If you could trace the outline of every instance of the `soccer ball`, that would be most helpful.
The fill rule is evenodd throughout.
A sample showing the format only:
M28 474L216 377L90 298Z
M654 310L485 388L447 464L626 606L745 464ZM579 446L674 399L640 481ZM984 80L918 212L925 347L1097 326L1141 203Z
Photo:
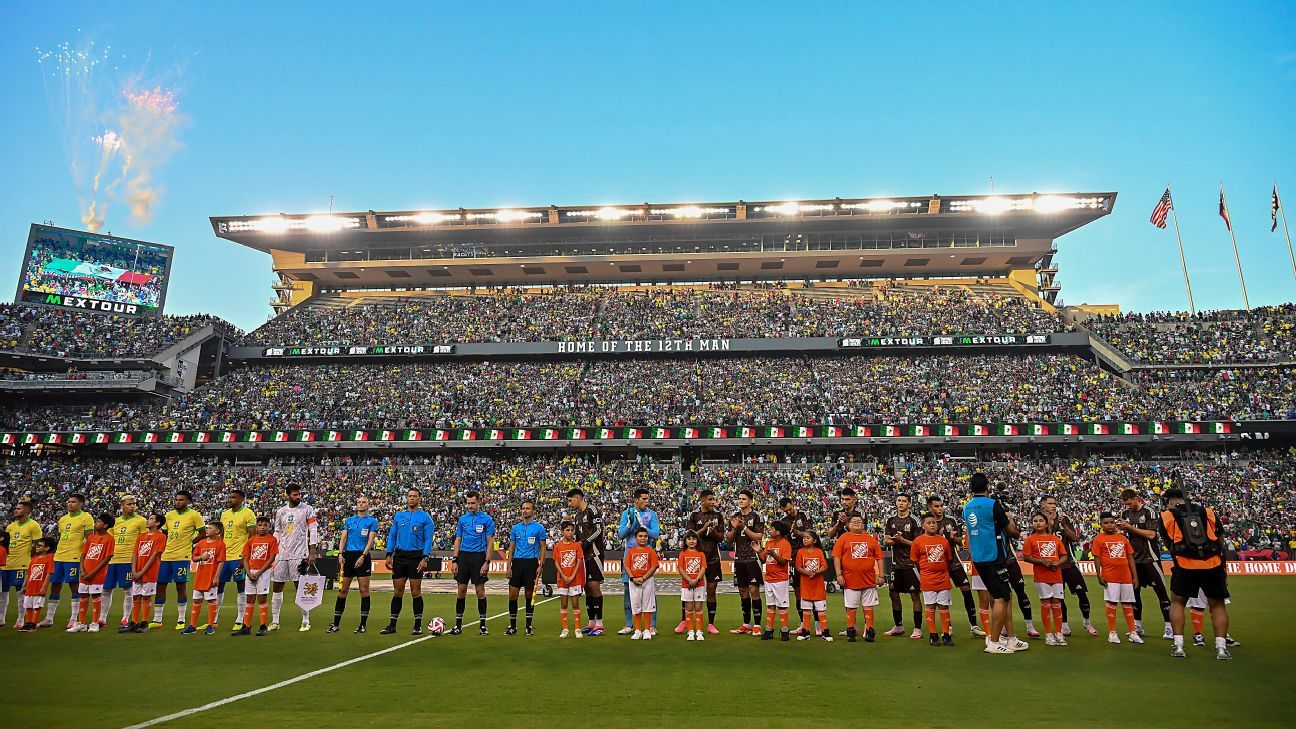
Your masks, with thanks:
M446 625L444 621L441 617L434 617L430 623L428 629L428 634L435 636L440 636L446 631Z

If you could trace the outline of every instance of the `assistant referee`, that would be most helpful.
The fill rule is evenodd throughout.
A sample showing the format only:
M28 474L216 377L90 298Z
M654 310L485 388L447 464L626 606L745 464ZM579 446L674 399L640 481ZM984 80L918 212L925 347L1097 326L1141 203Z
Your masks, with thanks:
M391 617L388 626L379 632L384 635L395 634L407 580L411 587L415 619L412 633L416 635L422 631L423 601L421 594L421 583L433 543L434 523L430 515L421 508L421 492L417 489L409 489L407 493L407 508L394 515L387 542L388 551L385 564L392 574L394 594L391 603Z

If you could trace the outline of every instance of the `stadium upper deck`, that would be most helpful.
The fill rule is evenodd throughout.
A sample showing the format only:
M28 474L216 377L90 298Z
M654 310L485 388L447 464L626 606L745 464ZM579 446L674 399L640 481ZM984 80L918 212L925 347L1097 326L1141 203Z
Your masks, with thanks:
M1112 212L1116 192L943 197L939 195L878 199L829 199L785 202L655 203L610 206L542 207L211 217L215 235L270 254L279 279L271 304L278 313L317 293L372 290L412 291L473 286L590 283L658 283L992 276L1012 276L1051 302L1057 291L1052 260L1055 238Z

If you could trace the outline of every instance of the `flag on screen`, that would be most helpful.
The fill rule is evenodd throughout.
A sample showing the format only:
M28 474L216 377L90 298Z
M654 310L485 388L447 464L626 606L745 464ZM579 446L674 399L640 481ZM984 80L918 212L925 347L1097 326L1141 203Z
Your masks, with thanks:
M626 431L626 437L629 439L643 439L643 433L642 429L636 428L631 428Z
M1272 194L1271 209L1271 232L1275 231L1278 224L1278 216L1281 205L1276 185L1275 183Z
M810 429L803 426L798 428L798 437L805 438L813 436Z
M1231 232L1231 222L1223 189L1221 185L1219 204L1219 214L1226 224L1226 228Z
M230 443L235 441L236 434L230 431L226 431L221 433L221 442Z
M45 444L58 444L62 442L62 435L58 433L51 433L46 436Z
M1150 222L1159 228L1164 229L1166 225L1167 218L1173 206L1170 190L1168 186L1154 209L1150 218Z
M553 429L545 429L543 432L543 439L548 440L554 440L558 439L559 435L557 430Z
M854 437L869 437L871 434L869 427L865 426L853 426L853 433Z

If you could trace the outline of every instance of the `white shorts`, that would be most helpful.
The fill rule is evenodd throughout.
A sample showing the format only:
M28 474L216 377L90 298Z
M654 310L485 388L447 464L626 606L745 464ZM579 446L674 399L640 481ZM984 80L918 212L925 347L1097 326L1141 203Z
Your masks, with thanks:
M705 602L707 594L705 585L696 587L681 587L681 601L687 603L698 603Z
M157 588L157 582L152 582L148 583L134 582L132 586L131 594L136 597L151 597L156 596Z
M766 604L771 607L785 609L789 607L789 582L785 580L778 582L766 582L764 588L766 600Z
M817 610L821 613L826 613L826 600L817 600L813 601L807 600L800 600L799 608L803 611Z
M877 587L856 590L852 589L844 589L844 604L847 609L855 609L861 607L873 607L879 605Z
M34 610L41 609L45 606L46 600L45 596L38 595L36 596L28 596L24 595L22 598L22 605L23 609L27 609Z
M211 589L204 591L194 590L192 594L192 600L197 601L203 600L210 601L216 601L219 589L218 587L212 587Z
M1135 602L1135 592L1131 583L1118 583L1108 582L1104 589L1104 598L1107 602L1116 603L1131 603Z
M584 591L583 585L576 584L567 587L559 586L555 588L555 595L564 596L574 597L582 595Z
M101 595L104 591L104 584L93 584L79 583L79 594L84 595Z
M982 591L986 591L985 584L979 575L969 575L969 579L972 590Z
M649 578L643 585L637 585L632 582L628 583L630 595L631 611L635 614L656 612L656 595L655 578Z
M1198 594L1194 597L1188 599L1186 602L1187 607L1191 609L1204 611L1208 609L1209 605L1208 601L1203 590L1199 590ZM1231 604L1231 599L1227 598L1224 601L1226 605Z
M1036 584L1038 597L1042 600L1049 599L1064 599L1065 586L1061 583L1052 584L1048 583L1037 582Z
M256 578L249 577L245 579L245 595L268 595L271 589L272 577L272 570L268 570L263 572Z
M299 570L300 560L276 560L270 572L272 581L279 583L296 582L300 576Z
M951 605L951 590L940 590L938 591L922 591L924 605L938 605L947 607Z

